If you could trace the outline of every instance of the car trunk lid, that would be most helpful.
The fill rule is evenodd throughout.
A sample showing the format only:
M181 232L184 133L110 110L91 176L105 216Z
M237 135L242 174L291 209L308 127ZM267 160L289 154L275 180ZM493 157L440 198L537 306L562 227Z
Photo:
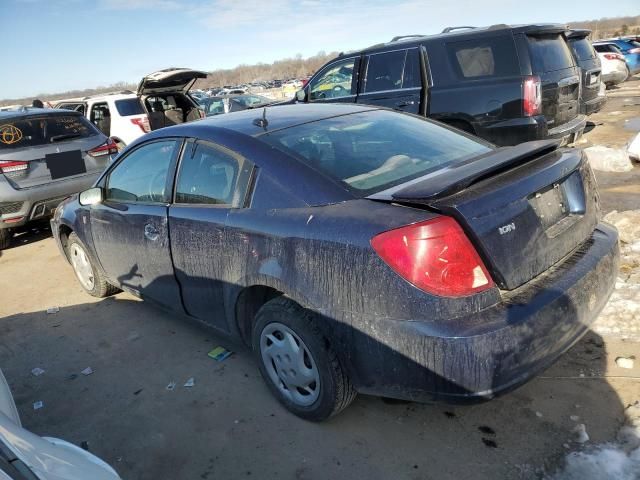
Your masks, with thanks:
M581 87L580 69L576 66L566 41L562 33L542 30L528 32L526 36L528 43L533 75L540 77L542 102L541 112L545 117L549 129L555 128L572 120L578 116Z
M139 84L137 90L137 95L149 95L172 92L178 92L187 93L188 91L199 78L206 78L208 73L184 68L171 68L152 73L144 77Z
M587 239L593 231L597 222L597 200L593 174L579 151L558 150L552 141L539 141L496 150L471 162L425 176L368 197L413 206L423 206L433 211L455 217L479 251L497 284L503 289L512 290L525 283L554 265Z

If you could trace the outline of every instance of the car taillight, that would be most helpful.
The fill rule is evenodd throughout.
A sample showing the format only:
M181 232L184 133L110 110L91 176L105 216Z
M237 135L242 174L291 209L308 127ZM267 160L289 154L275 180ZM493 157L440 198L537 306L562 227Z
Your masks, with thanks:
M115 143L111 137L105 143L95 148L88 151L88 154L94 157L97 157L105 155L114 155L118 153L118 147L116 143Z
M130 121L135 125L139 127L144 133L148 133L150 131L150 127L148 119L148 117L144 116L145 117L137 118L132 118Z
M371 245L378 255L398 274L417 287L427 292L442 296L455 297L470 295L486 290L494 286L490 275L472 244L456 221L450 217L443 216L435 219L406 226L376 235L371 241Z
M640 52L640 47L636 47L629 50L628 53L635 54L639 54Z
M0 160L0 173L10 173L23 171L28 169L28 162L20 161L12 161Z
M606 59L611 60L624 60L624 59L623 55L615 53L605 53L604 56Z
M541 81L539 77L533 76L525 79L523 86L523 110L524 116L534 116L540 114L542 101L541 96Z

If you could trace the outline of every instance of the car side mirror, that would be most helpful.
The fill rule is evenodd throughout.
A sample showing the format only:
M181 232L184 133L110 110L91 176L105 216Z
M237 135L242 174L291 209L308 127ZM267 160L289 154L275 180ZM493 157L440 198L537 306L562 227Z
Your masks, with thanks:
M307 96L306 91L305 89L301 89L296 92L296 100L299 102L306 102Z
M79 194L79 203L84 206L88 206L96 204L101 203L103 199L103 192L102 188L98 187L94 187L84 191Z

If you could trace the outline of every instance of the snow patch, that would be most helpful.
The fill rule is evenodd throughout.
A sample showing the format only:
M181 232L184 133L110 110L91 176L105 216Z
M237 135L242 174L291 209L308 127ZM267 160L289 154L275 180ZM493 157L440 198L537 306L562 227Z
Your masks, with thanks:
M633 170L633 166L626 151L622 149L615 149L599 145L583 149L592 168L596 170L612 172L627 172Z

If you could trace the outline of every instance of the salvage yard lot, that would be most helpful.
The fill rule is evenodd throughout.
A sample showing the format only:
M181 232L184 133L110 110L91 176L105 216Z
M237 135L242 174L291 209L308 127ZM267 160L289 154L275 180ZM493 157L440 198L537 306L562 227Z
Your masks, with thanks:
M561 465L567 452L584 448L573 440L572 429L579 423L585 424L592 445L613 440L625 419L625 407L640 399L640 368L622 369L615 364L616 357L640 356L638 342L590 333L549 370L517 391L484 404L469 406L422 405L362 396L346 411L321 425L306 422L286 412L268 391L249 352L197 324L166 313L125 293L101 301L87 296L46 231L22 234L10 249L0 253L0 317L3 333L0 345L0 364L11 386L25 427L38 434L60 437L77 444L88 441L89 449L115 467L123 478L147 479L282 478L288 479L363 478L451 479L458 478L537 478ZM599 124L585 136L585 143L621 147L640 129L640 81L634 80L613 91L604 110L590 119ZM638 208L640 168L637 164L632 173L597 173L604 212ZM219 344L237 353L219 363L206 355ZM46 371L37 378L30 373L36 366ZM90 366L95 373L85 376L79 372ZM42 400L44 407L34 411L32 404ZM59 307L59 313L46 314L48 307ZM193 376L195 387L182 387ZM178 384L173 391L165 389L170 382Z

